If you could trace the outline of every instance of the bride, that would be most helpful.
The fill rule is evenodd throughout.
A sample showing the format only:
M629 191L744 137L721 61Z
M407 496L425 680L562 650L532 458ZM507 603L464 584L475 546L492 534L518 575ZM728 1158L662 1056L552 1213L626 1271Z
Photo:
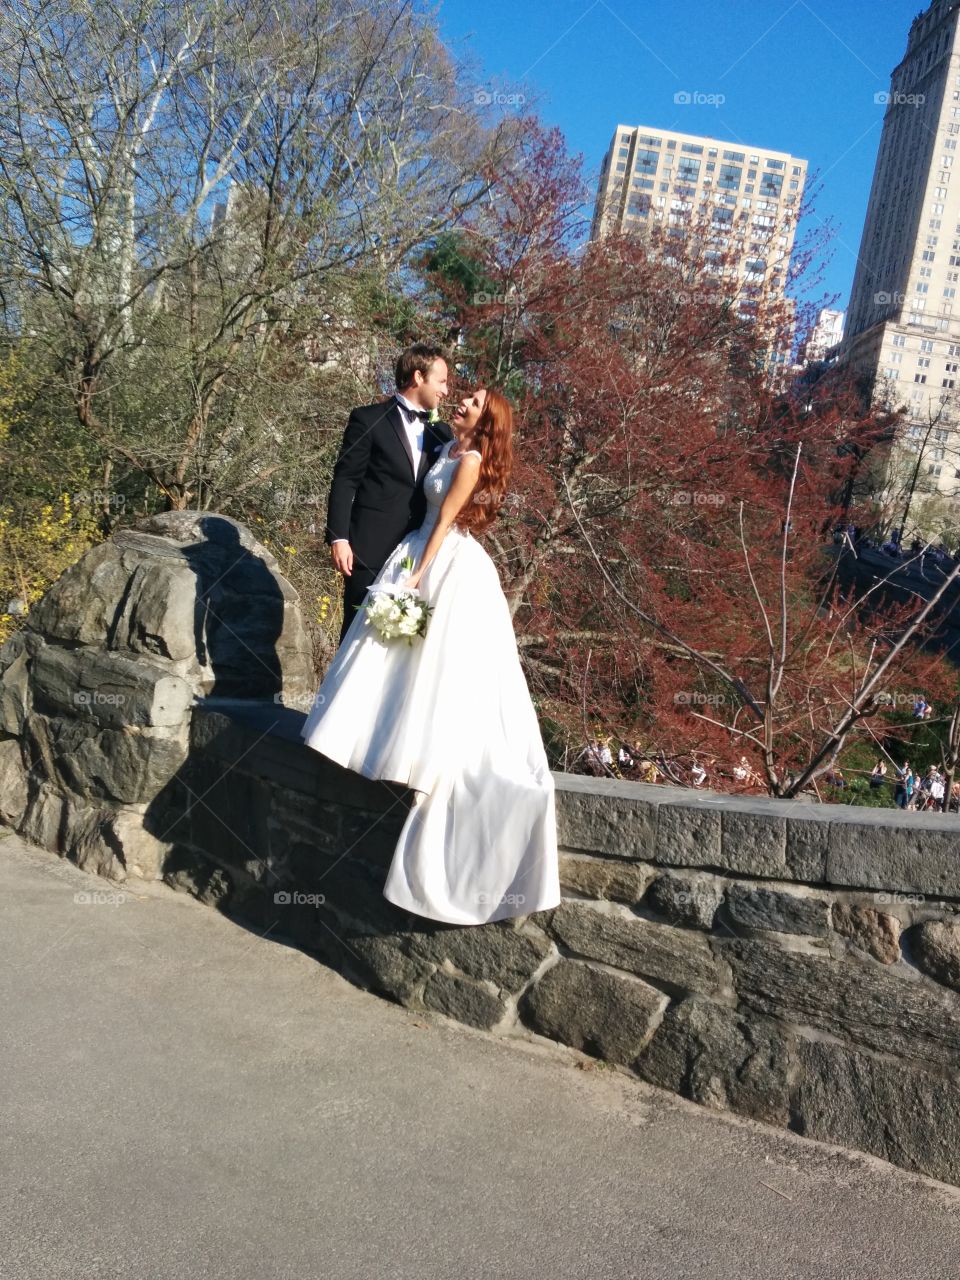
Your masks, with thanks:
M560 905L553 780L519 658L509 609L493 562L474 536L492 524L505 494L512 461L512 410L504 395L490 387L465 396L451 418L454 434L423 481L428 513L422 525L398 545L369 589L397 585L416 589L432 609L425 635L408 645L404 640L383 641L367 622L365 607L358 610L323 681L301 732L308 746L366 777L401 783L417 793L392 858L383 893L393 904L421 916L458 925L482 924Z

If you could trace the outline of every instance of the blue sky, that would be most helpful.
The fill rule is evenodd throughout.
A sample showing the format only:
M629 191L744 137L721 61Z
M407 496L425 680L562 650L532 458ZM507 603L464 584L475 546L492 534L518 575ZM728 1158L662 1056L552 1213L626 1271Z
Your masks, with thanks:
M836 225L821 292L839 295L837 305L847 307L884 113L874 96L889 89L890 73L904 55L910 23L924 5L914 0L687 0L441 0L438 19L447 42L474 64L478 87L526 94L546 123L561 128L573 153L581 153L592 181L617 123L676 129L789 152L804 159L823 176L815 216ZM725 99L717 105L675 105L674 95L683 90Z

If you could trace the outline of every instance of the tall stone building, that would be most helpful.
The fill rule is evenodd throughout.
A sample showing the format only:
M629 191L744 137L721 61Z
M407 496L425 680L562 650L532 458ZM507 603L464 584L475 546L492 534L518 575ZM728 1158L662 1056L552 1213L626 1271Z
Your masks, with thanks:
M602 165L592 227L593 239L611 233L640 232L657 225L669 230L704 223L708 233L707 266L712 260L721 261L743 286L766 284L767 289L783 295L807 171L807 162L780 151L754 148L676 131L618 125Z
M841 361L872 379L876 402L907 408L903 442L893 451L888 477L889 490L918 479L921 488L955 497L960 490L960 398L960 305L960 175L954 180L960 134L960 51L957 32L960 0L936 0L911 24L905 56L893 72L889 92L876 95L878 107L886 110L841 351Z

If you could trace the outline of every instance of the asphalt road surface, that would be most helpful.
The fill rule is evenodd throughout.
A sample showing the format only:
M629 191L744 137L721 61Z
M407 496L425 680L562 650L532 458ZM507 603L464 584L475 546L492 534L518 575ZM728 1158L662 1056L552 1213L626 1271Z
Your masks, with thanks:
M509 1278L831 1280L950 1280L960 1274L960 1192L871 1159L689 1104L542 1039L500 1041L433 1015L419 1015L356 988L297 949L251 931L163 885L111 885L0 830L0 1275L5 1280L477 1280Z

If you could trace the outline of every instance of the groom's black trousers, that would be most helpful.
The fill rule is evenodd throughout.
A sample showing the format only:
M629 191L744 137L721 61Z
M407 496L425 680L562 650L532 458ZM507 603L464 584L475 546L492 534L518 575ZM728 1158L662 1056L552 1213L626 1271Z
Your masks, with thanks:
M354 619L357 608L363 605L367 589L372 584L381 566L371 568L360 563L355 556L352 573L344 578L343 623L340 636L341 644L347 631Z

